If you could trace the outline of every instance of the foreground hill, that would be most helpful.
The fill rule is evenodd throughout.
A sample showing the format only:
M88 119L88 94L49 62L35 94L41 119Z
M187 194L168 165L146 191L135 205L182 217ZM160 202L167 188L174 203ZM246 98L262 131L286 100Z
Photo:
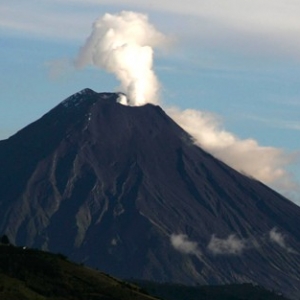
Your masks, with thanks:
M124 300L128 299L145 300L154 300L155 298L144 294L138 287L132 284L126 283L99 272L70 262L63 255L56 255L36 250L19 248L11 246L0 246L0 299L7 300L43 300L47 299L56 300Z
M212 287L205 287L201 288L173 285L160 285L156 283L146 282L141 282L142 289L136 285L118 280L98 271L93 270L83 266L75 264L69 261L61 254L56 255L36 250L19 248L11 246L0 246L0 299L11 300L104 300L153 300L157 299L143 292L144 289L149 293L166 300L233 300L285 300L285 298L276 295L261 288L255 287L251 285L243 285Z
M258 181L243 175L215 158L195 145L192 138L159 107L150 104L139 107L124 106L117 102L119 95L112 93L98 93L87 89L70 97L39 119L8 139L0 142L0 234L6 234L13 243L66 255L72 260L101 270L116 277L125 279L129 278L196 285L243 283L260 284L267 288L298 298L300 290L300 208L290 201Z

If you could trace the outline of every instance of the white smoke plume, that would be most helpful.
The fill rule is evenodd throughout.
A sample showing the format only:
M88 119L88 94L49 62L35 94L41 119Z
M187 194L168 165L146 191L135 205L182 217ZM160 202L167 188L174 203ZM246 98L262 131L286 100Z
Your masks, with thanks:
M101 68L114 74L121 81L121 89L127 96L120 94L119 103L127 105L143 105L147 103L159 104L159 83L153 69L153 48L164 48L170 41L150 24L146 15L133 12L124 11L118 14L106 14L95 21L91 34L82 48L75 62L76 67L83 67L89 65ZM293 161L294 156L274 147L262 147L253 139L242 140L222 128L218 119L215 115L208 113L189 109L182 111L178 109L167 109L168 114L184 129L195 138L195 143L235 169L274 187L287 194L299 188L285 169Z
M182 253L187 254L192 254L198 256L202 255L201 254L201 252L198 248L198 244L196 242L190 241L187 235L183 234L172 234L170 238L172 246L177 250Z
M148 102L153 103L158 103L158 99L159 83L153 70L153 48L162 48L167 44L167 40L165 36L154 28L148 21L148 17L143 14L126 11L113 15L108 13L95 21L91 34L82 48L75 63L77 67L83 67L87 65L92 65L104 69L109 72L114 74L121 83L122 92L126 93L127 99L129 105L142 105Z
M223 129L217 117L213 114L189 109L182 111L176 108L168 109L168 114L185 130L194 137L196 144L235 169L253 177L267 184L273 184L280 189L292 189L296 187L284 168L293 161L293 156L285 154L282 150L271 147L262 147L255 140L251 139L241 140L233 134Z
M285 240L285 236L282 233L281 234L275 226L269 233L269 237L271 241L277 244L281 247L287 251L291 253L298 253L290 247L288 247Z
M207 247L212 253L216 255L219 254L241 254L242 252L246 247L246 241L240 239L233 234L229 235L227 239L224 239L218 238L214 235L212 235L211 239Z

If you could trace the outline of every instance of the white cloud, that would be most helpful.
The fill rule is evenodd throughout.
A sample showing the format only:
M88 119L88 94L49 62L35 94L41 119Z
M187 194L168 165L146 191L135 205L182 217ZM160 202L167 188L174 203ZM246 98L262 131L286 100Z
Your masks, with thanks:
M236 235L232 234L233 235L229 235L227 239L224 239L218 238L214 235L212 235L211 239L207 247L212 253L217 255L220 254L241 254L244 249L245 249L246 245L246 241L243 240L236 237Z
M201 251L199 250L198 245L197 243L189 240L187 235L183 234L172 234L170 238L171 243L174 248L180 252L186 254L192 254L197 256L201 255Z
M288 247L285 240L285 236L282 233L281 234L275 226L269 233L269 237L271 241L277 244L281 247L287 251L291 253L298 253L290 247Z
M300 122L298 121L282 121L279 126L281 125L282 128L290 129L298 131L300 131Z
M285 120L277 118L272 118L262 117L254 115L245 114L243 117L253 121L262 123L266 125L274 128L287 129L298 131L300 130L300 121L298 120ZM289 106L295 106L295 110L298 109L296 106L300 106L300 101L297 103L293 102L285 103Z
M253 236L246 239L240 239L234 234L229 235L227 238L223 239L217 237L213 234L207 246L207 249L216 255L226 255L231 254L238 255L242 253L246 250L256 248L256 249L261 247L260 243L264 244L270 241L273 243L275 243L289 253L297 254L299 253L287 245L286 238L284 234L280 233L278 229L275 227L266 234L256 238Z
M44 35L56 35L61 38L64 33L65 38L78 37L83 28L83 15L87 13L90 17L107 12L113 12L126 9L156 14L163 13L164 17L159 21L159 16L157 20L163 25L173 28L173 32L183 32L185 36L198 36L202 44L233 48L242 47L243 52L248 51L255 53L259 49L271 54L278 53L291 54L299 58L300 42L298 35L300 28L300 2L293 0L267 0L263 1L255 0L230 0L226 1L218 0L190 0L186 2L175 2L170 0L156 1L120 0L104 1L92 0L65 0L43 1L29 0L23 5L13 0L0 5L0 25L4 28L9 28L25 32L32 32ZM186 22L173 22L179 16L185 18Z
M8 3L0 4L0 27L6 30L6 35L10 32L14 32L21 35L23 37L27 35L31 38L36 37L43 39L62 39L66 41L82 39L88 30L91 22L91 14L87 12L74 11L68 12L57 10L57 6L38 3L34 1L28 1L23 3L13 1Z

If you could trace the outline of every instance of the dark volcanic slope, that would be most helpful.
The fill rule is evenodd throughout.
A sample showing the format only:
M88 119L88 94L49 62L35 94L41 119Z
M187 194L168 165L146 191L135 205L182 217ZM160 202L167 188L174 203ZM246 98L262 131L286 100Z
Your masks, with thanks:
M121 105L116 102L118 95L106 93L98 94L88 89L72 96L44 116L9 139L0 142L0 232L6 233L15 243L64 253L74 259L121 277L199 284L246 282L256 282L274 290L280 290L294 296L300 293L300 258L297 251L300 245L300 208L259 182L246 177L235 171L194 145L188 135L157 106L130 107Z

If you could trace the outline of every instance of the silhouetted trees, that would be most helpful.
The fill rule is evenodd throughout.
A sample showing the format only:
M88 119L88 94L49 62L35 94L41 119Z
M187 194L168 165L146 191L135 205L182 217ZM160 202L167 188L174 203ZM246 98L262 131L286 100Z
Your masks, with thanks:
M11 244L9 238L8 239L7 235L2 235L1 239L0 240L0 244L9 245Z

